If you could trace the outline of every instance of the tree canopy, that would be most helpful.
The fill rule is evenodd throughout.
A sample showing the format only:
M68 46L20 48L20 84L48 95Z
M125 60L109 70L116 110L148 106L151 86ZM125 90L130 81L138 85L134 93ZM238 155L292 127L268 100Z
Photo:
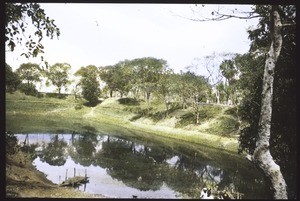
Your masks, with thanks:
M69 78L69 72L71 69L71 68L70 64L64 63L56 63L50 67L46 73L48 79L52 84L58 88L58 92L60 96L62 87L68 87L66 86L70 83Z
M56 36L58 37L60 34L60 30L54 22L54 20L49 18L45 13L44 9L42 9L38 3L10 3L6 2L5 5L5 41L6 45L10 51L14 51L16 46L26 47L26 50L20 56L24 55L26 58L33 57L37 57L39 54L44 53L44 47L42 44L42 39L46 36L52 39ZM28 27L33 27L34 32L28 34ZM43 56L41 56L41 60L44 60Z

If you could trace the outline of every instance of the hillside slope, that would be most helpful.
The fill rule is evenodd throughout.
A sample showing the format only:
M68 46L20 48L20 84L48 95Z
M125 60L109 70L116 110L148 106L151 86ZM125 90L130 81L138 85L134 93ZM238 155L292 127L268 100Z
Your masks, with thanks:
M109 98L104 100L95 107L87 107L81 102L70 97L66 99L42 98L31 97L17 92L13 94L6 94L6 131L13 133L90 133L88 132L116 134L121 130L122 135L134 135L143 138L149 138L162 137L182 140L229 150L236 152L238 144L237 140L238 122L236 118L236 111L234 107L223 106L219 105L212 105L202 104L200 111L200 124L194 125L194 117L191 108L183 109L176 104L169 110L167 115L163 104L158 102L153 102L149 105L143 101L127 98Z

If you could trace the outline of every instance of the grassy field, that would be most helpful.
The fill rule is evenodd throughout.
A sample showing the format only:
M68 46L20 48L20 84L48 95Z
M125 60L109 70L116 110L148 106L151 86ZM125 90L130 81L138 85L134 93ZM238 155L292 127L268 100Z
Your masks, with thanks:
M87 107L70 97L66 99L44 98L38 98L25 95L17 91L13 94L6 93L6 131L14 133L97 133L106 133L112 135L120 135L120 130L123 135L140 139L147 139L164 141L167 143L176 140L203 145L233 152L237 151L238 144L236 134L238 128L238 124L234 116L234 108L212 105L205 105L201 108L200 125L194 125L194 121L192 113L189 109L182 110L179 106L174 106L166 118L163 104L155 102L149 105L142 101L136 101L132 99L124 99L112 98L106 99L95 107Z

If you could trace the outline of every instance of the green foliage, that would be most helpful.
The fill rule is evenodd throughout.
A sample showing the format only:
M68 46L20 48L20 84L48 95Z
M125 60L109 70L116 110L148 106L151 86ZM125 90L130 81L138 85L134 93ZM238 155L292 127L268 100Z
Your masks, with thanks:
M67 146L67 144L65 141L58 139L58 135L54 135L56 136L53 136L50 143L46 145L45 149L43 149L42 153L40 156L40 158L42 162L46 162L50 165L56 166L60 166L64 165L67 159L66 151L65 150Z
M41 81L40 78L42 74L41 73L41 69L38 64L32 63L24 63L20 65L20 66L16 71L16 72L19 76L22 81L26 81L28 84Z
M5 66L6 69L5 74L5 78L6 92L10 92L11 93L17 90L19 85L20 85L21 81L19 75L17 73L13 72L12 68L7 64Z
M270 146L271 153L274 159L280 166L287 183L289 198L296 198L295 191L296 185L295 180L296 168L295 168L297 144L295 140L297 136L296 126L297 128L296 107L297 103L296 98L297 91L296 86L296 5L279 5L282 24L290 24L282 28L281 32L283 39L281 52L276 64L274 79L271 131ZM251 41L251 52L246 55L242 55L239 59L239 64L242 68L241 85L245 96L239 110L243 125L240 136L240 151L245 151L251 154L255 148L258 130L258 124L260 116L263 67L264 65L264 54L266 54L270 46L271 40L269 21L270 6L266 5L257 5L254 10L261 16L258 25L255 29L249 30L249 37Z
M74 105L75 110L78 110L83 109L84 105L86 104L86 100L81 98L79 98L75 100L75 107Z
M118 102L121 104L125 105L134 106L139 105L139 101L138 103L137 99L133 98L120 98L122 99L118 99Z
M55 36L60 36L60 31L54 23L54 20L49 18L45 13L38 3L5 3L5 14L6 18L5 25L5 40L7 45L12 52L15 48L18 44L19 45L26 48L28 52L24 52L20 55L23 55L27 58L31 57L35 57L39 54L44 52L43 50L44 48L41 42L44 36L50 37L51 39ZM26 32L29 28L34 30L34 34L32 33L28 36ZM24 36L29 40L22 40ZM31 19L31 23L27 22ZM28 24L32 25L28 27ZM43 60L43 57L40 58Z
M7 132L5 134L5 150L7 154L14 154L18 151L18 147L17 144L18 140L16 136L14 134Z
M79 83L82 89L82 94L83 98L87 100L88 102L84 105L89 106L94 106L99 103L98 97L99 97L101 93L100 89L100 85L98 79L98 70L96 66L90 65L89 66L83 67L80 68L75 74L75 75L79 76L77 75L81 76L80 83Z
M174 78L173 74L174 76L173 70L169 69L167 69L163 72L162 72L161 76L158 82L157 87L156 93L159 98L164 102L166 108L165 117L167 117L171 106L171 102L172 102L175 96L176 88L177 86L176 79L172 79Z
M224 136L229 136L233 134L237 134L238 128L239 128L239 124L237 120L231 117L227 116L223 116L216 118L216 120L211 124L209 129L205 130L210 133L219 135Z
M231 82L234 77L237 73L238 72L236 68L233 60L229 60L227 59L225 60L221 63L220 68L221 72L225 78Z
M51 83L58 88L58 93L61 94L61 88L64 87L65 87L70 83L69 78L69 72L71 69L71 68L70 64L64 63L57 63L51 66L50 67L46 73L48 80L50 80Z
M202 105L199 110L199 116L200 122L205 122L211 120L217 116L222 112L222 107L217 105ZM184 113L184 114L180 116L180 120L176 125L176 127L181 127L186 126L190 124L194 124L195 120L194 114L192 112L188 111Z
M33 83L25 84L26 83L21 83L19 86L19 90L27 95L36 96L38 96L38 91Z
M106 86L108 89L111 97L113 96L113 92L118 91L121 95L122 98L123 94L127 94L134 86L135 80L135 75L132 67L129 60L124 60L126 61L121 61L116 64L111 66L100 67L99 72L100 77L105 83L106 81Z
M234 106L236 107L231 107L225 110L224 113L224 114L234 116L232 117L238 118L238 106Z
M64 99L68 97L68 94L64 94L52 93L48 92L47 94L46 92L44 96L47 98L57 98Z
M220 70L222 74L226 79L226 81L223 85L223 83L221 83L216 87L219 89L221 98L223 98L223 101L229 103L228 101L231 100L231 101L233 105L237 105L239 103L238 100L238 94L240 94L238 89L238 83L239 85L238 78L239 70L235 62L235 59L227 59L223 61L220 66ZM234 58L237 56L236 54Z
M207 79L203 76L198 76L191 72L189 72L181 74L180 80L181 80L180 84L178 86L178 91L182 99L184 99L186 103L190 105L193 109L193 111L195 119L195 124L199 124L200 123L199 118L201 106L201 102L205 102L204 101L206 97L206 91L208 87Z
M161 76L164 71L166 70L167 66L167 61L166 61L162 59L158 59L151 57L143 57L145 58L140 58L132 60L129 64L133 67L133 71L135 74L136 79L135 80L135 85L142 91L146 94L146 99L149 103L150 97L150 96L156 89Z

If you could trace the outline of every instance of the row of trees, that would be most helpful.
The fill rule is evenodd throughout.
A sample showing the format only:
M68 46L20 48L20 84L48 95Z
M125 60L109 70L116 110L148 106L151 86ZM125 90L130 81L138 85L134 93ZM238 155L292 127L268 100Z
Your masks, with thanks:
M68 86L71 82L69 79L69 72L71 68L70 64L64 63L57 63L52 66L47 70L42 69L38 64L32 63L25 63L20 65L20 66L15 72L11 69L13 68L6 63L6 92L12 92L19 89L28 95L37 95L38 92L36 88L36 84L42 81L43 78L47 78L46 85L50 85L51 84L57 88L60 95L61 93L61 89Z
M106 66L97 68L96 66L91 65L81 68L73 74L81 79L73 87L73 92L76 98L80 94L92 105L97 104L100 95L105 96L106 91L110 97L118 95L122 97L125 95L138 99L143 98L149 104L151 97L161 100L165 105L167 112L170 108L171 102L181 103L182 107L192 106L196 119L196 123L199 123L199 111L200 103L207 99L208 91L212 89L206 78L189 71L184 73L176 74L169 68L165 60L148 57L122 61L114 65ZM42 76L47 79L47 84L55 86L60 94L63 87L67 87L71 83L70 74L71 65L64 63L58 63L51 66L46 70L41 68L36 64L29 63L21 65L14 73L10 66L6 65L7 76L6 79L6 91L13 91L19 88L28 94L34 95L36 92L35 84L41 81ZM106 84L102 88L101 84Z
M219 80L219 82L212 84L207 77L201 76L190 70L176 74L167 66L167 61L150 57L146 57L137 59L121 61L114 65L98 67L91 65L85 67L81 67L74 75L78 77L85 77L77 84L70 73L71 67L68 63L57 63L46 69L41 68L38 64L28 63L22 64L14 73L10 66L6 63L6 91L11 92L17 89L20 84L22 84L22 90L27 94L34 95L37 91L35 85L46 78L46 86L55 86L59 95L63 87L67 90L71 83L75 83L73 90L76 96L80 90L80 86L83 91L83 97L92 102L97 102L96 100L100 94L100 90L107 92L109 97L117 96L121 97L131 95L137 98L143 96L148 103L153 94L162 99L166 104L172 101L177 101L181 100L184 108L188 98L190 97L208 102L225 103L237 105L241 98L239 90L238 75L242 67L232 60L224 60L218 69L221 73L225 81ZM89 80L96 86L93 86L86 81ZM84 95L88 89L92 92ZM104 89L101 83L105 83ZM201 90L197 88L198 84Z

